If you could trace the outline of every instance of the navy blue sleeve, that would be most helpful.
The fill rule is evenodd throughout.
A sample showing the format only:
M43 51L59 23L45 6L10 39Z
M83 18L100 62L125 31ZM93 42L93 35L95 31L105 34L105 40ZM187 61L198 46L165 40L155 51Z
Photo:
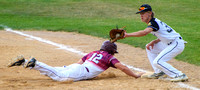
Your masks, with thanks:
M158 31L159 29L159 27L156 21L154 20L156 19L152 19L152 21L151 19L148 25L148 27L152 28L154 32L155 31Z

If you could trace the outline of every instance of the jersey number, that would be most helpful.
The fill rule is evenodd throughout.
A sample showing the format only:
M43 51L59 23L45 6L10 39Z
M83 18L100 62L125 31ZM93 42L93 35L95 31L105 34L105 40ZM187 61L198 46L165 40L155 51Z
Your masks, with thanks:
M99 62L99 60L101 60L103 56L102 54L93 53L95 54L91 55L93 56L88 59L89 60L95 62L97 65Z
M163 22L159 22L163 25L164 25L167 30L168 33L172 32L174 30L172 28Z

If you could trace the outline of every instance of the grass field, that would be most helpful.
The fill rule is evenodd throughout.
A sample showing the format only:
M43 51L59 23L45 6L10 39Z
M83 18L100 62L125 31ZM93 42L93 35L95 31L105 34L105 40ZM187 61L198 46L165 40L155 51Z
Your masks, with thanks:
M200 47L199 49L200 41L200 33L199 29L200 17L199 8L200 0L138 0L0 0L0 25L4 25L18 30L43 30L58 31L77 32L86 34L105 38L109 38L108 34L111 29L116 27L117 24L120 27L126 26L127 32L132 32L144 29L147 25L140 20L140 16L135 14L140 5L147 3L151 5L155 13L155 17L158 18L179 32L188 43L183 53L177 56L176 59L200 66ZM144 37L127 38L119 41L120 42L129 44L138 47L145 48L145 44L156 38L152 35L148 35ZM2 26L0 29L3 29Z

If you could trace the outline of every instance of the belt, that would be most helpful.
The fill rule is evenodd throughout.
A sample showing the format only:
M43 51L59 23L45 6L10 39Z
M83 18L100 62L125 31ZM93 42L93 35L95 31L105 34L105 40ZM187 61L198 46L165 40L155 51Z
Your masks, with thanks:
M86 67L85 67L87 71L88 73L89 71L90 70Z
M173 42L169 42L169 43L166 44L168 45L173 44L171 43ZM181 40L182 40L182 37L177 37Z

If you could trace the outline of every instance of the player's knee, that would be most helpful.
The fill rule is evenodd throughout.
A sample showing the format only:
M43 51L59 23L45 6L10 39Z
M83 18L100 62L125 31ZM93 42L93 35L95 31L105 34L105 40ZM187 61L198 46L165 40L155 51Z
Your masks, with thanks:
M146 44L146 48L147 46L149 44Z
M63 81L67 78L65 78L58 76L53 76L55 77L50 77L55 81Z
M147 49L147 46L146 49L147 53L149 51L151 51Z
M159 62L156 60L154 60L153 63L154 66L159 67Z
M158 68L162 68L162 66L161 62L157 61L159 60L154 60L153 63L154 66Z
M146 52L148 50L147 47L148 44L146 44L145 48L146 46Z
M147 53L151 53L152 50L147 49L147 48L146 46L146 51Z

